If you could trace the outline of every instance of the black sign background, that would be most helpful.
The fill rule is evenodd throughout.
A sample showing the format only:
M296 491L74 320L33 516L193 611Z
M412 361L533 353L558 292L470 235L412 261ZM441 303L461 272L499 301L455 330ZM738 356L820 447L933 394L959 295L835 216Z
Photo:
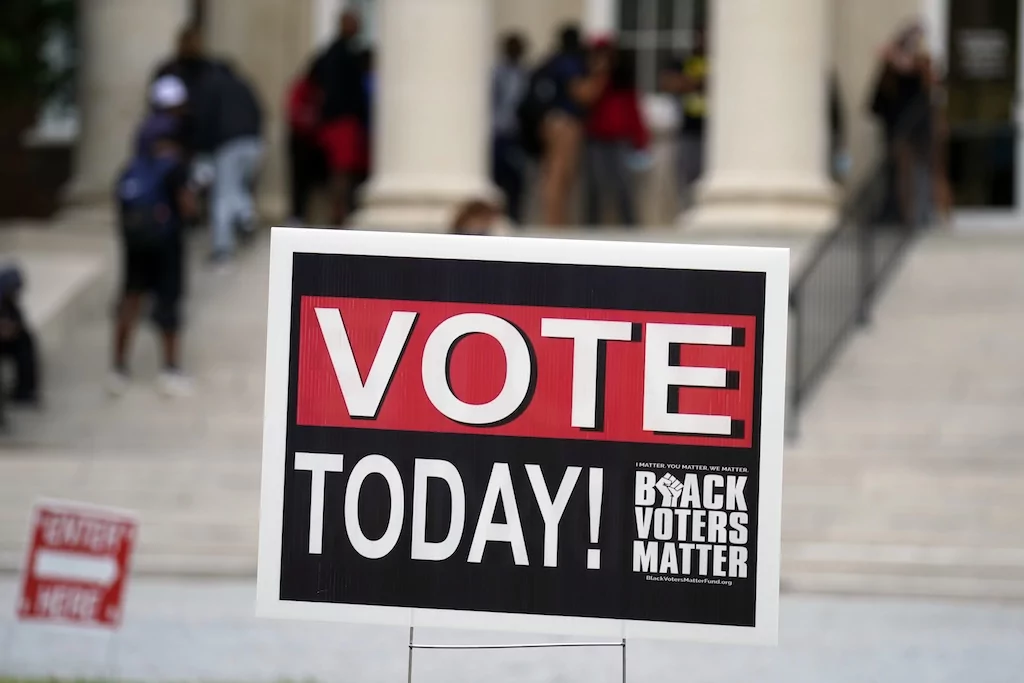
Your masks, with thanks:
M280 596L282 600L731 625L754 626L757 549L758 464L763 356L765 275L757 273L419 259L344 255L294 254ZM402 432L296 426L299 303L305 295L670 312L752 315L756 317L753 441L750 449ZM640 461L746 467L746 498L749 511L748 576L730 586L649 581L632 569L634 471ZM381 454L395 463L405 484L406 523L395 550L380 560L363 559L349 544L343 520L344 487L353 465L367 454ZM450 559L438 562L409 559L413 466L415 458L441 458L457 466L466 488L466 527L460 547ZM541 560L544 526L523 466L529 462L541 465L549 490L555 490L567 465L604 468L604 492L601 536L602 568L588 571L585 557L590 544L584 470L560 524L558 567L544 568ZM509 463L531 566L515 566L507 544L490 542L479 565L465 561L493 463ZM327 473L322 555L308 554L311 473L293 470L296 451L344 453L345 473ZM360 500L360 519L366 535L376 539L386 528L389 512L387 487L379 476L367 479ZM440 504L428 513L427 540L439 540L447 526L448 510ZM431 500L445 500L448 490L440 483L430 491Z

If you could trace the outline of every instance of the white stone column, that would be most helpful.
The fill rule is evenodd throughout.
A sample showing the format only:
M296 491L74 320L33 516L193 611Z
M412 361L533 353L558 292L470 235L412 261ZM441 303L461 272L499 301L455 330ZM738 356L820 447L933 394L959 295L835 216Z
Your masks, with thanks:
M728 0L711 3L708 143L703 181L698 189L698 206L681 219L684 226L703 229L745 231L817 231L829 227L834 209L834 189L827 175L827 120L826 3L820 0Z
M364 209L353 217L352 224L362 228L437 231L447 229L458 205L470 198L496 199L497 195L488 178L489 132L489 75L494 51L491 0L378 0L378 100L374 103L373 142L373 175L366 188Z
M148 80L157 63L173 53L177 33L189 18L189 0L78 0L80 55L78 94L80 125L73 177L67 196L73 201L84 202L106 199L111 196L114 177L128 155L133 132L146 108Z

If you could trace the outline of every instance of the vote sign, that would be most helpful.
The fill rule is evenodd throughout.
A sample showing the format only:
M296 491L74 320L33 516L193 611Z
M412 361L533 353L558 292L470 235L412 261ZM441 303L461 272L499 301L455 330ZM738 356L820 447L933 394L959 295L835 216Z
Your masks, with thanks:
M276 229L272 241L258 602L260 614L438 626L741 641L773 641L776 629L788 256L786 250Z
M18 616L22 620L117 628L122 621L125 592L137 528L137 521L128 513L84 504L47 501L37 505L34 511L29 546L23 574Z

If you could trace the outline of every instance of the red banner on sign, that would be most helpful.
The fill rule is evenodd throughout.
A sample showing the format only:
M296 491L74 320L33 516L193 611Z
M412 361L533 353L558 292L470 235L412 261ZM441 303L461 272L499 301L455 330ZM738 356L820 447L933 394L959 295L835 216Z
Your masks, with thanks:
M543 438L750 447L753 410L756 326L753 316L695 314L321 297L301 298L296 421L299 425L455 433L476 433Z
M124 513L72 503L44 503L36 507L24 573L18 615L20 619L117 628L122 620L124 594L129 572L129 564L137 532L137 521Z

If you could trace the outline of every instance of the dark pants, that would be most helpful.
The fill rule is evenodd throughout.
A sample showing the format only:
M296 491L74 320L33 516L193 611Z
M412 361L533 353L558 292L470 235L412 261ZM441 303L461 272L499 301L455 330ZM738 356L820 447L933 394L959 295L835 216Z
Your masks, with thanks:
M35 341L25 322L17 303L11 301L0 304L0 319L11 324L14 329L9 336L0 338L0 361L11 361L15 371L15 384L10 394L15 401L35 401L38 396L38 362Z
M164 332L175 332L181 327L181 301L185 292L185 248L181 236L177 234L169 237L164 245L143 247L125 243L123 251L124 264L123 268L124 278L123 291L125 295L150 295L154 298L152 313L154 323Z
M493 140L492 151L492 178L495 183L503 192L507 216L516 223L522 223L522 199L524 184L526 157L521 145L516 138L498 136Z
M604 141L590 140L586 143L585 154L585 169L586 221L588 225L598 225L602 223L602 199L609 196L613 198L618 214L617 218L622 225L631 226L636 224L632 183L627 161L630 150L628 143L621 141Z
M328 174L325 156L316 141L292 132L289 138L289 163L290 169L291 217L304 220L308 219L308 205L311 193L316 187L326 183Z

